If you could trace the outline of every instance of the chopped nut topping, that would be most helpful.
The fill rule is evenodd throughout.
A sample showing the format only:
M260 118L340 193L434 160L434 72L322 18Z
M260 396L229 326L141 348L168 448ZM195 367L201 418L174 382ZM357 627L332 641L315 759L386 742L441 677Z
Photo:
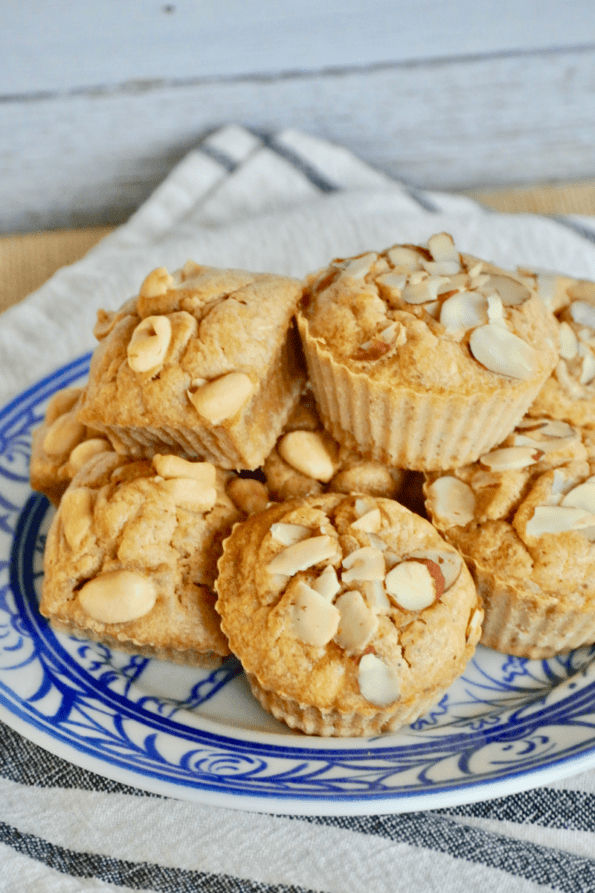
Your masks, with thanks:
M483 287L484 295L496 291L505 306L514 306L522 304L531 296L531 292L525 285L509 276L501 275L490 275L489 279Z
M92 579L83 586L78 595L79 602L86 614L96 620L107 624L128 622L140 618L149 612L154 606L157 596L156 586L152 580L141 574L126 570L116 570L99 575Z
M565 494L560 503L563 506L569 506L582 509L595 515L595 481L590 480L578 485Z
M488 370L498 374L517 379L528 380L534 376L538 367L538 355L535 349L507 329L498 325L488 324L475 329L471 335L469 344L471 352L475 359Z
M310 528L303 525L279 522L271 525L271 534L275 540L287 546L300 542L310 537L312 532Z
M333 477L335 470L335 464L324 438L321 434L315 431L296 430L287 433L280 440L278 444L278 451L281 458L297 471L316 480L327 482Z
M382 517L379 507L365 512L367 513L359 517L356 521L352 522L351 527L366 532L378 533L382 525Z
M339 592L341 587L335 568L331 565L327 565L319 576L311 584L313 589L326 599L332 601Z
M338 630L334 637L335 642L348 653L363 651L372 638L378 627L378 619L374 611L367 606L361 594L354 590L350 590L339 597L335 604L340 614L340 620Z
M361 694L368 702L380 707L386 707L398 699L400 692L399 678L396 670L386 664L374 654L369 653L362 656L358 668L358 683Z
M266 508L269 502L269 494L265 485L258 480L250 478L244 478L238 477L232 479L227 485L226 490L227 494L239 510L248 515L262 511Z
M447 591L458 579L463 566L463 561L461 556L458 552L446 551L425 550L411 553L408 557L410 559L426 559L436 564L442 571L444 591Z
M460 256L458 251L455 246L454 241L451 235L444 232L432 235L428 240L427 245L434 261L439 262L450 262L456 265L456 269L451 272L460 271Z
M342 574L342 581L345 583L353 581L376 580L380 580L384 578L385 572L385 562L383 553L379 550L371 546L366 546L352 552L345 557L342 562L344 570Z
M482 464L486 466L492 471L500 472L519 469L531 466L540 460L544 455L543 451L531 446L514 446L494 450L481 456L479 460Z
M400 562L386 575L385 586L389 596L401 609L412 611L420 611L434 603L440 596L444 588L444 578L438 565L427 559L415 559Z
M246 374L238 372L231 372L204 385L194 392L188 392L188 397L201 417L216 426L231 418L244 407L252 395L254 387L250 379Z
M291 614L291 621L295 637L303 643L317 647L323 647L331 641L338 630L340 619L340 612L329 600L301 580L296 584L295 593L295 600Z
M475 513L475 496L472 489L462 481L452 476L443 476L435 480L428 488L428 498L430 510L434 518L442 528L447 529L453 526L464 526L473 520Z
M488 323L488 304L486 298L478 293L465 291L458 293L446 299L441 307L439 320L442 325L450 331L464 333L470 329Z
M537 537L547 534L554 534L572 531L579 531L583 528L595 527L595 514L582 508L570 506L552 505L537 505L533 515L526 525L526 535L533 537Z
M270 574L282 574L288 576L292 576L300 570L304 570L321 562L335 559L337 554L337 545L333 538L327 535L321 535L306 539L289 546L276 555L266 567Z

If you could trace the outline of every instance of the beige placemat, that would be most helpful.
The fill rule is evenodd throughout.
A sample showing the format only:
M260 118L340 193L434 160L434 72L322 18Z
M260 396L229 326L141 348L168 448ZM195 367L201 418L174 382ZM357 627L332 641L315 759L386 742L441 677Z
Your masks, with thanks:
M73 230L61 230L0 237L0 312L11 306L39 287L58 269L79 259L102 238L112 231L112 226L95 226ZM595 180L578 184L546 185L525 188L519 187L468 190L463 193L499 211L518 213L525 212L549 215L572 214L595 215Z

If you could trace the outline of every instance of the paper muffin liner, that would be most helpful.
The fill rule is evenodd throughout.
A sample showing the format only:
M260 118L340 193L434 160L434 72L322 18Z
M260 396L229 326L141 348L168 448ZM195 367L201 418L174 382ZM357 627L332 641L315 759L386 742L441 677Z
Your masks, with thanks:
M307 320L301 315L298 322L311 383L323 423L336 440L370 458L398 467L421 471L443 470L468 464L504 440L525 414L547 376L547 370L538 380L516 381L505 398L500 392L491 395L484 393L473 394L420 392L403 385L394 386L372 379L364 373L357 373L335 360L327 349L310 334Z
M313 705L303 705L278 693L263 688L254 675L246 673L253 695L265 710L290 728L311 735L326 737L365 737L396 730L412 723L436 705L448 688L451 682L431 692L422 692L413 702L394 704L370 714L360 714L356 712L347 714L334 710L323 710ZM452 682L465 668L461 666L458 673L453 674Z
M485 614L480 643L506 654L534 659L544 659L595 642L595 611L568 605L555 597L536 593L520 582L504 581L491 571L475 562L467 560L479 593L483 596Z

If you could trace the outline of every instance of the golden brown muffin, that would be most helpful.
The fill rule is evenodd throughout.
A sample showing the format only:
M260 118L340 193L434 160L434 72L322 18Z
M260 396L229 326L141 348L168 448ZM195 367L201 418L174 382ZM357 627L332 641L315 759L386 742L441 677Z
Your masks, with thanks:
M534 293L515 275L476 258L460 254L449 235L441 233L429 238L427 246L394 246L385 251L333 262L327 270L309 276L298 320L310 378L324 425L337 440L369 457L397 467L418 470L445 469L470 462L502 440L520 420L557 362L556 328L552 316Z
M210 463L190 462L171 455L157 455L151 460L128 460L111 452L92 459L76 475L64 495L50 528L45 551L41 611L56 629L106 643L119 649L203 667L217 667L229 652L214 606L214 578L222 540L241 516L224 491L229 474L215 469Z
M437 529L461 552L470 569L486 608L481 642L502 652L532 658L545 658L595 641L595 433L575 428L563 422L527 417L500 447L482 456L478 462L442 475L430 474L425 485L427 511Z
M83 391L83 387L68 387L54 394L48 404L43 423L34 431L30 464L30 481L32 489L45 494L54 505L58 505L63 494L75 473L93 456L99 453L114 450L108 440L96 431L81 424L77 419Z
M390 499L324 494L277 504L235 526L219 561L217 609L231 648L243 665L255 696L265 709L292 728L323 736L372 735L411 723L438 701L456 677L462 673L479 640L482 611L475 587L460 555L442 539L429 523Z
M187 458L204 458L226 469L256 469L272 448L305 383L298 342L292 319L300 293L299 282L285 277L201 266L190 261L171 276L164 267L153 271L143 282L139 295L114 314L100 311L95 332L100 341L92 358L89 381L79 415L80 421L105 433L120 453L149 458L156 452L176 453Z
M546 381L529 410L529 414L537 417L546 416L583 427L595 428L595 283L582 280L573 280L562 276L550 277L547 295L554 294L551 300L558 326L560 349L560 358L553 372ZM540 295L545 287L542 281Z
M284 428L283 433L264 463L263 468L267 487L272 498L278 501L318 494L324 492L360 493L396 499L403 479L403 471L366 458L337 443L323 428L311 389L307 388Z

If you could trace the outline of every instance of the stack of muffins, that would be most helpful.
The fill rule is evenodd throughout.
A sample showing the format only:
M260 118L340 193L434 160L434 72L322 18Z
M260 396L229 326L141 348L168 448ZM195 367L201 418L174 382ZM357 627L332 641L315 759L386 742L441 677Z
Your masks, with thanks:
M448 233L438 233L423 246L403 245L334 262L300 282L280 276L210 268L189 261L180 271L154 270L119 312L99 312L88 385L56 395L34 440L30 480L58 506L47 540L41 611L56 628L144 654L211 668L235 653L261 706L291 727L317 735L372 735L410 723L434 705L463 670L479 641L508 653L540 658L595 640L595 285L524 269L511 272L459 252Z

